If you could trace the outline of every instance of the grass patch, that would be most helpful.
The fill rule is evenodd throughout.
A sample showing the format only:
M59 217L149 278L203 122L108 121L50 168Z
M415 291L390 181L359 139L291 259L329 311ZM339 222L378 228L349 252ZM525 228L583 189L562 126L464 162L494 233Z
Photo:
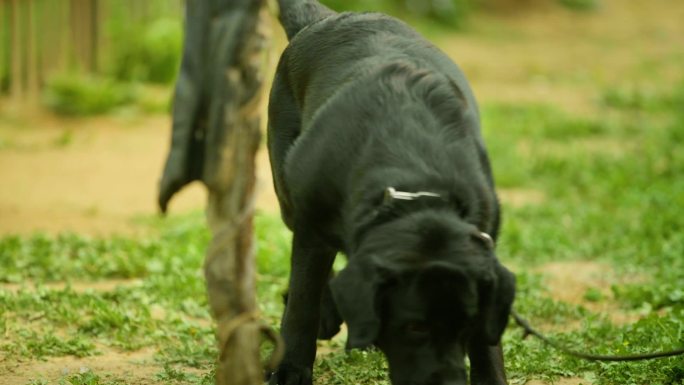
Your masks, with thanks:
M0 350L14 357L25 359L44 359L67 355L80 357L101 354L102 348L118 351L136 351L142 348L151 348L156 351L155 362L162 368L154 380L160 383L196 384L213 383L213 368L216 352L212 322L208 309L202 270L205 249L209 238L202 212L188 215L176 216L164 222L157 219L144 220L148 225L157 229L160 235L157 239L135 239L125 238L95 239L74 234L65 234L54 237L39 234L31 237L6 237L0 240L0 282L14 285L12 290L0 287L0 329L5 331ZM259 278L258 289L262 313L269 323L276 324L282 311L282 295L286 285L290 235L277 217L257 216ZM85 373L62 378L60 383L125 384L125 380L108 378L98 373ZM105 282L115 277L121 286L99 290L98 283ZM65 281L66 285L55 287L52 283ZM90 282L94 289L81 289Z

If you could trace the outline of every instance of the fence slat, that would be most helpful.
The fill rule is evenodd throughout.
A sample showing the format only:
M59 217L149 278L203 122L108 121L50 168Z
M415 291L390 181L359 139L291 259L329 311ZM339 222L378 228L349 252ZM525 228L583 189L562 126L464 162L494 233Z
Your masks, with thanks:
M9 48L10 44L9 39L9 34L7 30L9 25L8 8L8 3L5 1L0 1L0 95L4 90L5 85L4 81L9 78L9 70L8 66L9 54Z
M23 99L23 84L22 57L21 42L22 36L21 29L21 16L19 0L10 0L10 16L11 24L10 28L11 42L11 63L10 86L10 93L12 98L16 101Z
M27 8L27 29L27 36L26 40L27 44L27 101L31 104L37 104L39 97L39 79L38 50L37 27L37 5L35 0L25 0Z

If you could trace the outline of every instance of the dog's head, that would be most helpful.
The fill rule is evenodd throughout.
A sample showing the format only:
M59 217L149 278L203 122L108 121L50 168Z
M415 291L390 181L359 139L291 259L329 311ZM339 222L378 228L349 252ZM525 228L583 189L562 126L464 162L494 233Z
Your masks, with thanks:
M466 379L464 358L468 344L497 345L506 326L515 291L514 275L501 265L495 257L493 240L472 225L445 211L428 210L403 217L369 230L345 269L331 283L335 302L348 327L349 334L347 348L365 348L374 345L384 352L389 362L390 377L394 385L409 384L431 385L446 384L465 384Z

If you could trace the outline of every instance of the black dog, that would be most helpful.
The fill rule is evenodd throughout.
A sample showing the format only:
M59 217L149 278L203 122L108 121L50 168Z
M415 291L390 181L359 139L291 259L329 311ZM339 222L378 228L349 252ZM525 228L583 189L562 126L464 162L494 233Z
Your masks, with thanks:
M466 383L465 356L470 356L472 384L500 385L506 383L500 342L514 297L515 277L499 263L493 250L499 227L499 208L487 155L479 128L478 108L464 75L448 57L400 21L380 14L335 13L314 0L280 0L281 20L290 40L276 72L269 107L269 149L275 184L284 221L294 233L289 296L281 327L287 350L284 361L270 379L271 384L312 384L311 371L315 356L317 335L330 339L338 330L342 319L348 324L348 348L379 347L387 356L392 384L430 385ZM336 252L343 251L349 258L347 267L327 285Z

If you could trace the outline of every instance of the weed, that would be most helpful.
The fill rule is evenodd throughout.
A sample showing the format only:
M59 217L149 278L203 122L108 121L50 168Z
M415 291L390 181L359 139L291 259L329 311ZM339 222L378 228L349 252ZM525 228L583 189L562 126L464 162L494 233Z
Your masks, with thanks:
M182 24L179 19L169 19L157 19L148 25L135 28L126 28L122 26L117 31L118 40L114 58L110 72L116 79L124 81L149 82L160 84L169 84L174 81L179 67L182 49Z
M114 80L102 77L68 74L64 74L50 79L44 92L44 100L46 105L59 114L77 116L103 114L135 100L135 93L130 86L115 82Z
M73 131L71 130L64 130L61 135L54 140L53 143L55 147L62 148L67 147L73 143L74 138Z
M102 380L99 376L95 374L90 371L84 371L84 372L72 375L62 379L59 382L60 385L68 385L66 384L75 385L100 385L104 384Z
M600 0L558 0L562 5L570 9L580 11L589 11L594 10L600 6L601 2Z

